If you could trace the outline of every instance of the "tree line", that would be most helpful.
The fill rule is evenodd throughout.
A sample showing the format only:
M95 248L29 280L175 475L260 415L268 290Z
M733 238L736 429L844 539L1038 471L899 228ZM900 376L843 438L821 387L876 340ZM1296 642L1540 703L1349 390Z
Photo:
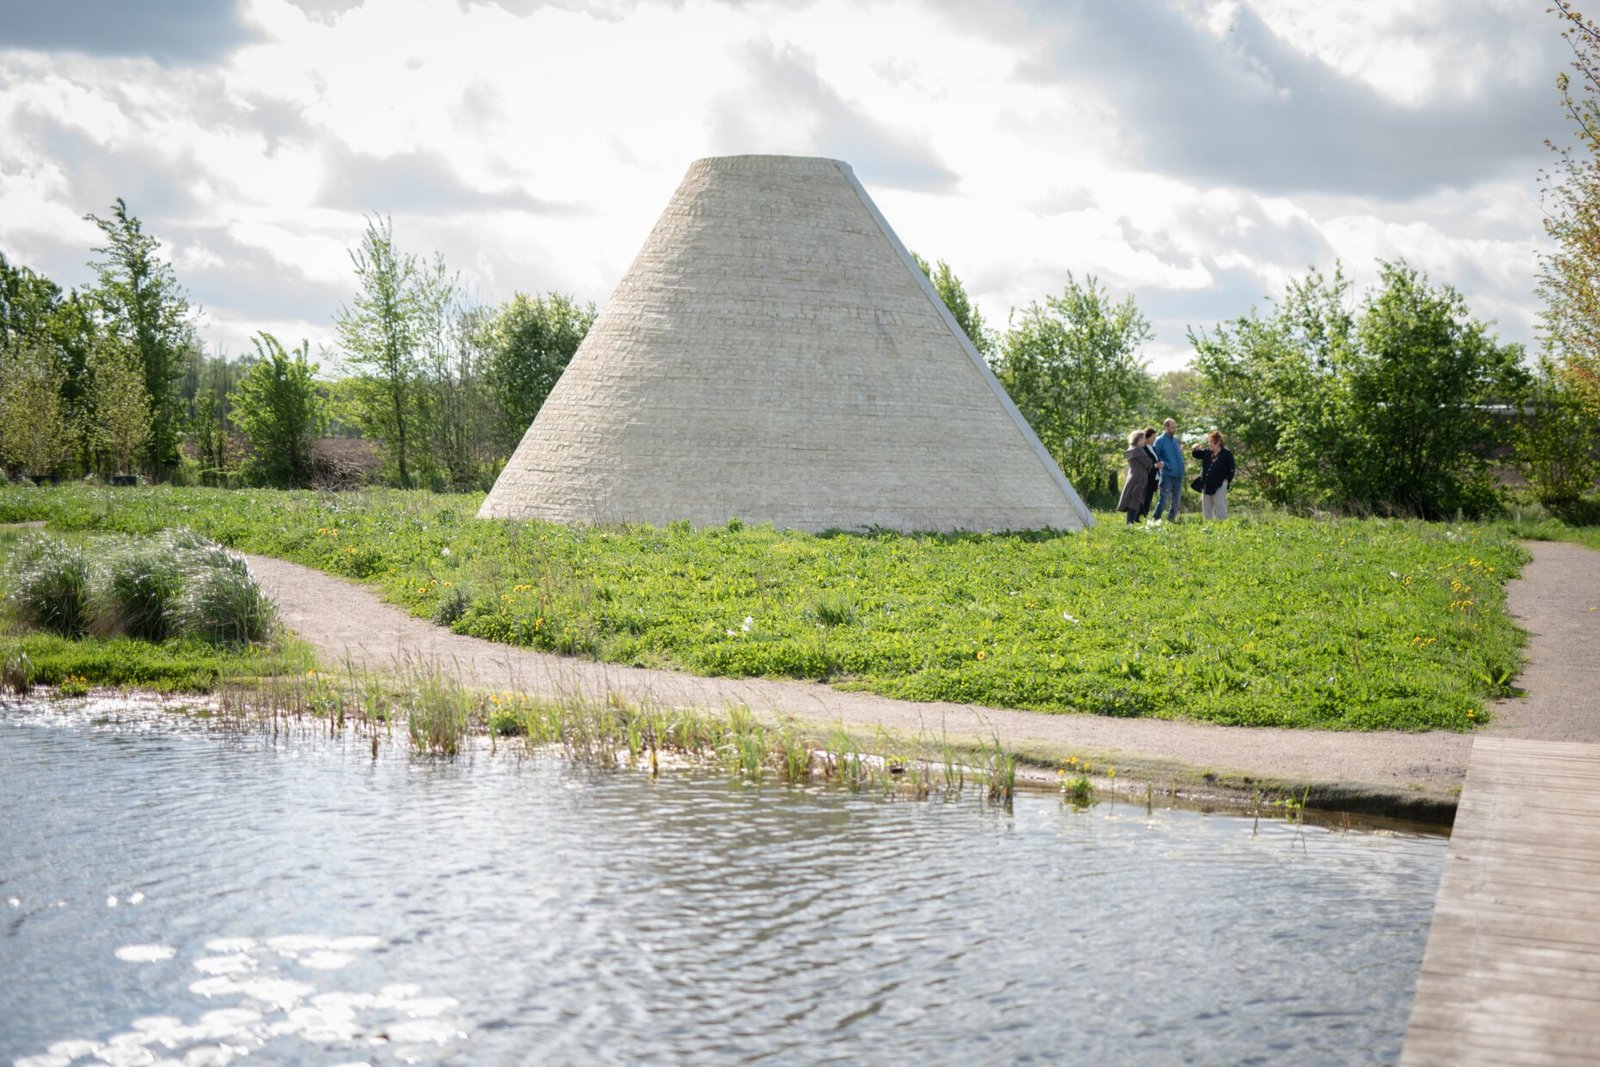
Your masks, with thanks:
M595 309L563 293L517 294L497 307L475 302L438 255L425 261L396 249L388 219L370 218L361 244L350 252L359 294L334 317L340 348L353 373L325 380L306 340L288 346L265 330L252 337L252 351L233 358L205 352L196 335L194 310L157 242L119 199L108 217L88 215L106 238L93 252L96 282L72 291L0 254L0 464L8 475L39 479L90 474L224 485L303 486L338 476L318 468L317 441L325 434L364 437L378 445L385 480L401 486L440 489L487 489L515 446L595 318Z
M439 254L425 259L398 249L389 219L372 217L351 257L358 294L334 316L338 344L353 374L327 382L304 340L290 348L266 331L254 336L253 351L232 361L201 351L186 295L137 218L119 200L107 218L90 215L107 240L95 251L96 285L70 292L0 256L0 458L13 474L141 472L152 479L293 487L318 481L315 441L327 432L365 436L381 450L384 480L402 487L479 490L490 485L584 338L596 311L563 294L522 295L493 308L473 300ZM1224 426L1237 453L1241 480L1256 498L1281 505L1431 516L1486 513L1496 507L1496 468L1516 463L1547 505L1573 507L1592 480L1597 442L1592 398L1580 388L1583 363L1550 355L1531 368L1519 346L1499 343L1450 286L1437 286L1404 262L1379 263L1380 283L1357 299L1338 265L1330 278L1313 269L1263 309L1188 336L1196 356L1189 367L1157 378L1141 354L1153 333L1134 299L1068 273L1062 292L1013 311L1003 331L988 325L947 262L916 263L1070 479L1091 498L1113 491L1127 429L1174 415L1187 427Z

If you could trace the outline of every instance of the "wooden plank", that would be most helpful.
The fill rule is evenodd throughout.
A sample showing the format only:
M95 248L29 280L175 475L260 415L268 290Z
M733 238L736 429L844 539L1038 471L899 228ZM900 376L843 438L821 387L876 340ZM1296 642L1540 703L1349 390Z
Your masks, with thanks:
M1600 745L1478 737L1474 745L1436 905L1401 1062L1405 1067L1524 1064L1534 1067L1600 1063Z

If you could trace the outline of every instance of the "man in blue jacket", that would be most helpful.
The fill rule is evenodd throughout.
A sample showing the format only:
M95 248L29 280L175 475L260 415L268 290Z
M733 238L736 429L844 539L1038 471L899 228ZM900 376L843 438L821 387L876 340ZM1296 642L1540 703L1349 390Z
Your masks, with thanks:
M1182 445L1176 436L1176 421L1168 417L1164 422L1164 432L1157 439L1153 446L1157 459L1161 462L1159 486L1159 495L1154 514L1157 519L1161 517L1163 509L1167 509L1167 520L1171 521L1177 518L1179 500L1183 484L1184 462Z

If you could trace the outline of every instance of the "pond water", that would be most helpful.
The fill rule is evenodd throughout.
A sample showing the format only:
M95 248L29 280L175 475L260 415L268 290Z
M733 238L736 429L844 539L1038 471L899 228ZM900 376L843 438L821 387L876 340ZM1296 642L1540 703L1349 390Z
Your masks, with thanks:
M1108 802L1076 812L1049 795L1021 795L1009 811L973 796L921 802L826 788L743 785L708 771L607 771L484 747L453 763L410 757L401 746L299 731L274 735L135 707L77 702L0 706L0 1064L661 1063L1390 1063L1398 1056L1447 842L1439 836L1343 831Z

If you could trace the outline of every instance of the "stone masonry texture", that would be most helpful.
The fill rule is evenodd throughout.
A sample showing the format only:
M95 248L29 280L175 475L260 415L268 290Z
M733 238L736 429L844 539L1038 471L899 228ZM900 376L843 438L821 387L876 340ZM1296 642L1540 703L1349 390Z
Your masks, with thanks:
M699 527L734 519L803 530L983 531L1083 527L1094 520L945 309L846 165L829 159L738 155L694 162L638 255L487 497L480 516L546 519L571 524L690 522Z

